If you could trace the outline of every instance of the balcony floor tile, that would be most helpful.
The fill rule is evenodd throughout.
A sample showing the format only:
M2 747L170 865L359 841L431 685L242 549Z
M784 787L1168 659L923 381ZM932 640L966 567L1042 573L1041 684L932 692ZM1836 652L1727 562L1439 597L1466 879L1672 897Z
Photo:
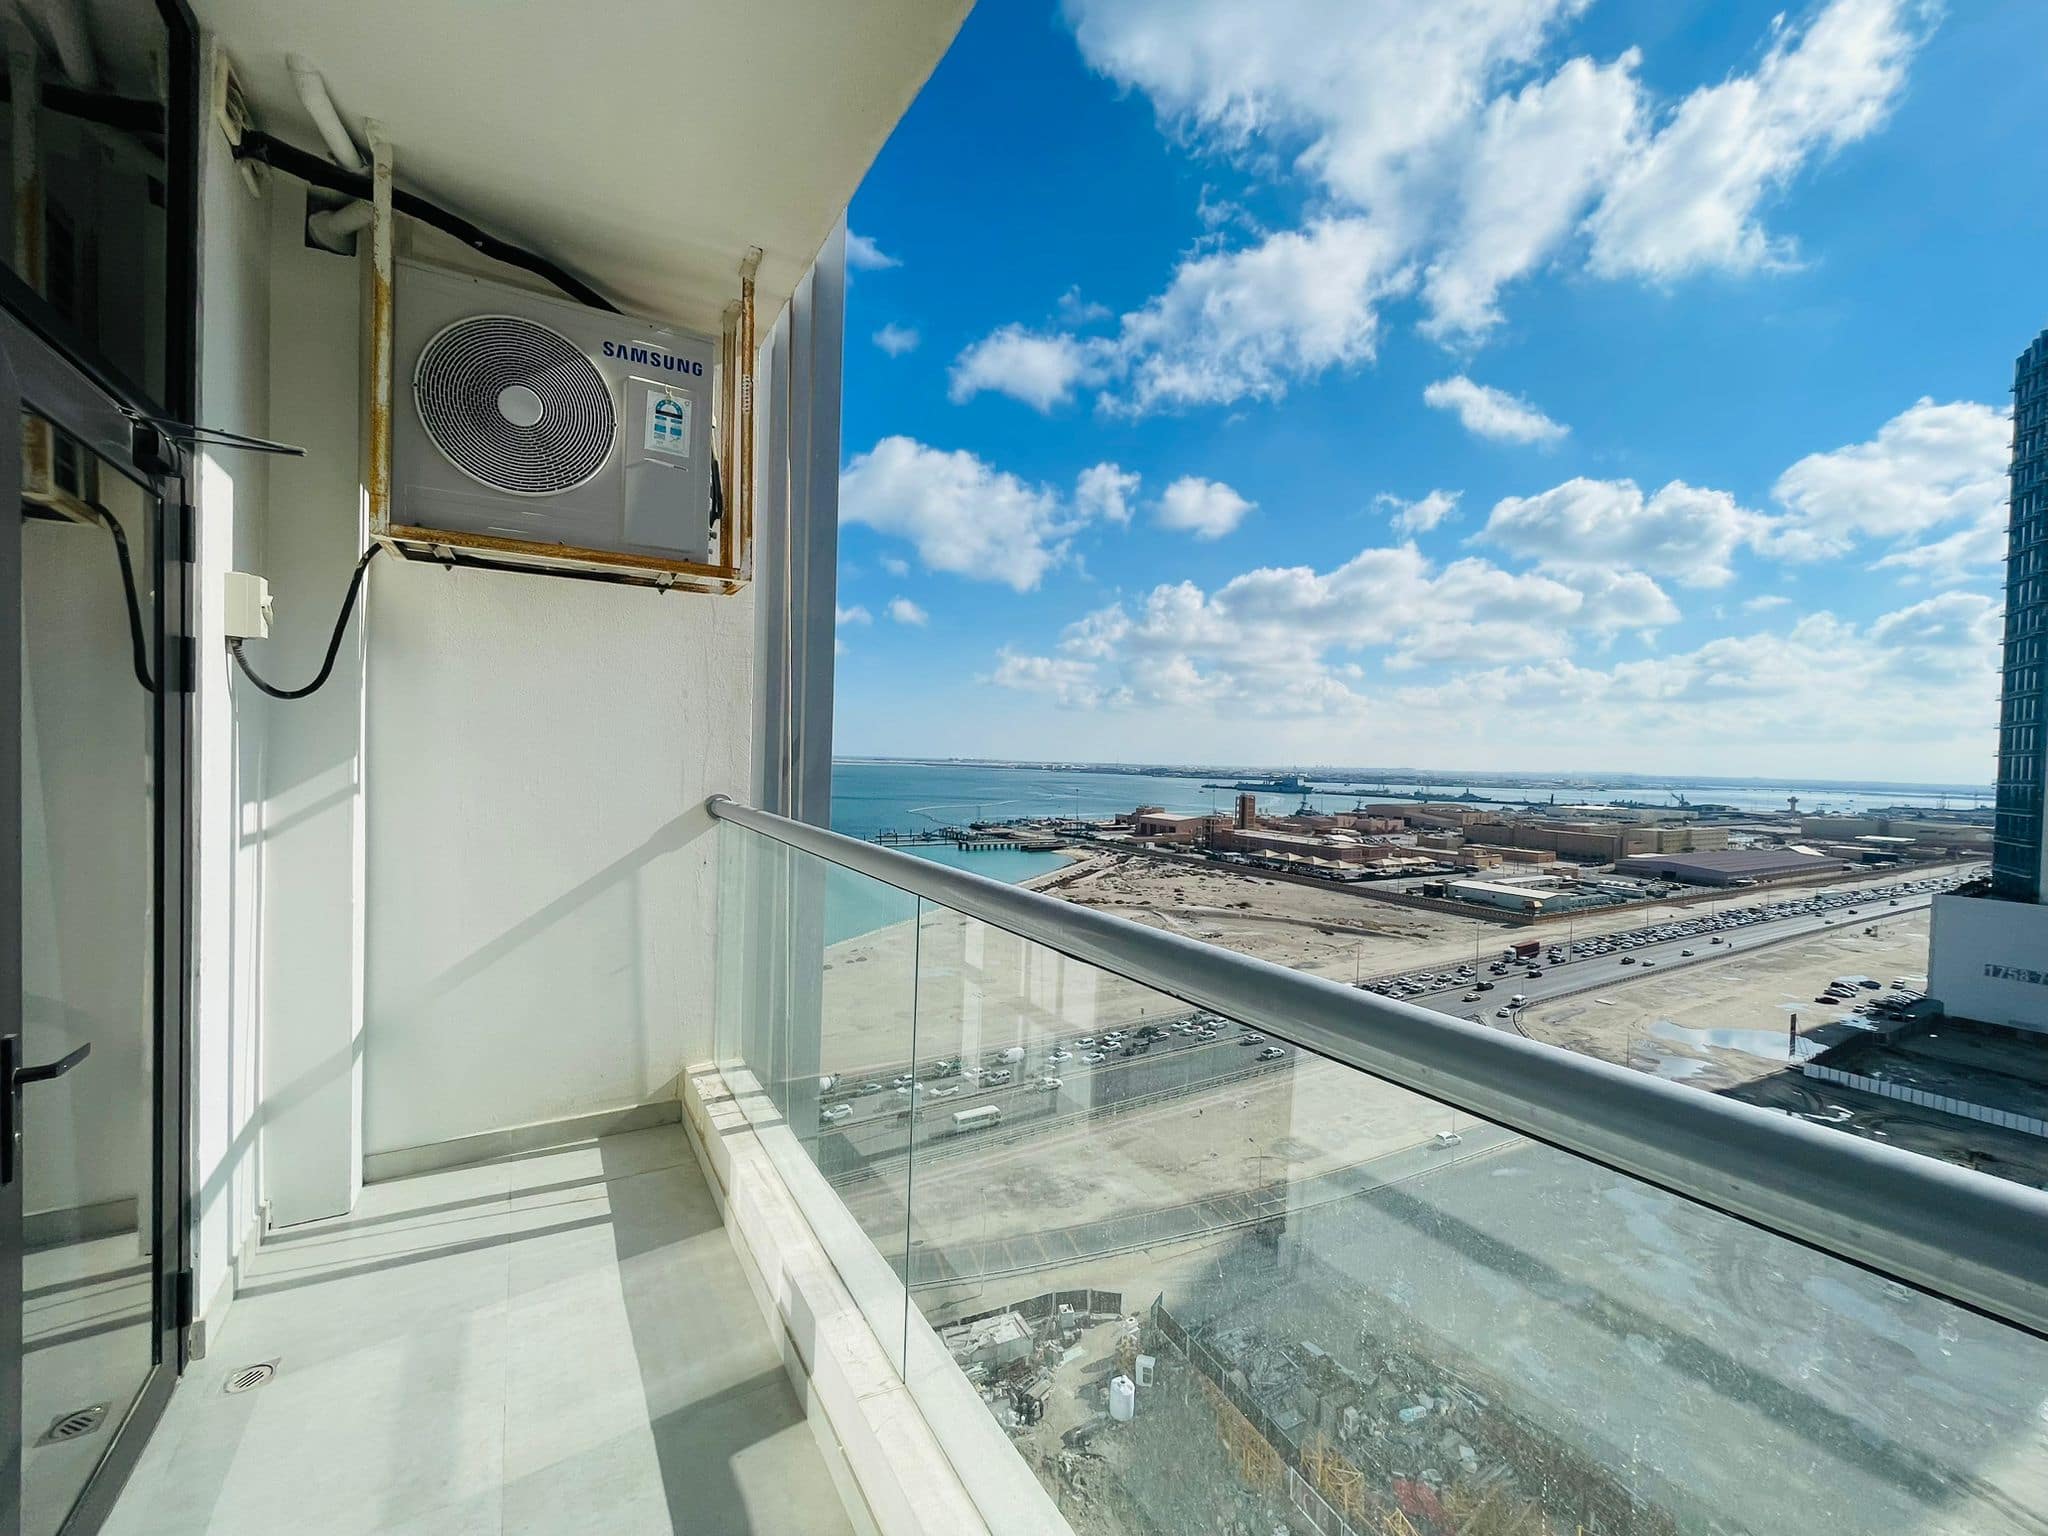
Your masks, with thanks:
M274 1234L262 1244L209 1357L189 1370L106 1529L106 1536L274 1536L280 1525L350 1536L528 1536L597 1530L628 1536L835 1534L851 1528L679 1125L370 1186L351 1215ZM221 1386L242 1365L276 1359L278 1376L256 1391L229 1397Z

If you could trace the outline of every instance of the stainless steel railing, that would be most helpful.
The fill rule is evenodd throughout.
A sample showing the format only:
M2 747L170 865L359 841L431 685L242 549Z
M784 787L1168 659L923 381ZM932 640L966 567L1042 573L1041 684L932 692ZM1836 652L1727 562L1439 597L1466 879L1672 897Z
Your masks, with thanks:
M2048 1194L1777 1113L1330 981L715 797L706 803L710 814L1117 975L1209 1009L1298 1046L1934 1295L2048 1338Z

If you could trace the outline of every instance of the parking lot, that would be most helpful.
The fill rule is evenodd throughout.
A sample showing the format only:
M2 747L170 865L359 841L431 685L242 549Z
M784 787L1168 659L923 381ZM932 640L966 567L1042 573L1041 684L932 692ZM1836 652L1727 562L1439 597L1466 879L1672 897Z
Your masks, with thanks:
M1693 917L1583 938L1507 939L1474 961L1389 974L1358 983L1363 989L1479 1020L1512 1022L1519 1007L1588 987L1620 984L1643 972L1716 958L1741 948L1793 938L1846 923L1882 921L1926 909L1934 896L1954 889L1969 876L1968 871L1834 891L1807 892L1764 903L1703 912Z

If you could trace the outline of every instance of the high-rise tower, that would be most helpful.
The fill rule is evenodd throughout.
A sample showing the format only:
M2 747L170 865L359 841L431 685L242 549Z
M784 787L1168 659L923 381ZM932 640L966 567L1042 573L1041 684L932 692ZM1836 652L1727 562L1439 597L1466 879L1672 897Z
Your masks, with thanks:
M2048 331L2044 331L2020 357L2016 366L2001 707L1993 871L1994 893L2015 899L2038 901L2048 892L2048 868L2044 868L2044 789L2048 789Z
M2048 849L2044 849L2048 783L2048 331L2044 331L2016 360L1997 783L1990 898L1942 897L1935 900L1931 933L1930 992L1954 1016L2048 1033Z

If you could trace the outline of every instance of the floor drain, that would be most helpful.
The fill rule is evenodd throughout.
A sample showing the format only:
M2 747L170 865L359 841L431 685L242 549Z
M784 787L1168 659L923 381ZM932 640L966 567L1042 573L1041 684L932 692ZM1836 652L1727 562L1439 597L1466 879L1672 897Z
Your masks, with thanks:
M224 1391L229 1394L243 1393L262 1386L271 1380L276 1373L277 1362L273 1360L241 1368L230 1375L224 1385Z
M46 1445L77 1439L93 1433L101 1426L108 1412L109 1405L103 1403L70 1411L55 1418L37 1442Z

